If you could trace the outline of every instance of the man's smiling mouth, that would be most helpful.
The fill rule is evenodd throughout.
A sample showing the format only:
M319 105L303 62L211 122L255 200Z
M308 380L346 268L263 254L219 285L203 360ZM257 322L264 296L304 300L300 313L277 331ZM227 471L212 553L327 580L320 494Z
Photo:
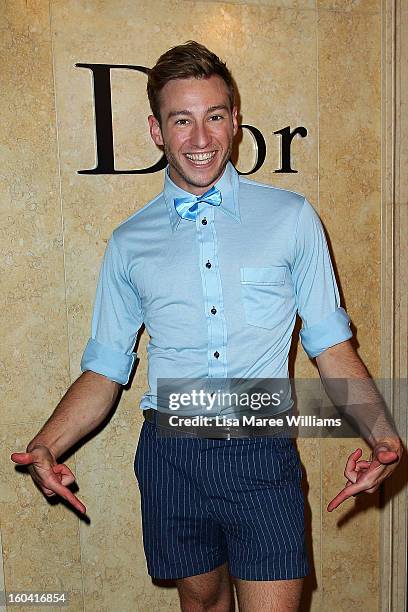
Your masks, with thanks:
M196 164L203 165L204 165L211 161L214 157L216 153L216 151L210 151L212 152L200 153L186 153L185 156L191 161Z

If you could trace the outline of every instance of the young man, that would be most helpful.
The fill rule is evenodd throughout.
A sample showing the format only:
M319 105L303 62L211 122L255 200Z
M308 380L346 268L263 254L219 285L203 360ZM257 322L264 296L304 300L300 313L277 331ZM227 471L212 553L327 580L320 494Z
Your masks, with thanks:
M322 227L314 210L302 195L240 178L229 160L238 125L232 80L225 64L204 46L190 41L163 54L148 75L148 94L153 114L148 119L152 140L164 150L168 161L162 193L114 230L106 250L96 294L91 337L84 352L81 375L66 394L47 423L27 447L27 453L13 453L14 462L29 465L30 474L47 496L60 494L82 513L86 509L67 487L76 479L67 467L56 462L59 456L106 418L122 385L127 383L136 357L132 352L137 332L143 321L149 333L149 388L141 402L145 418L135 459L135 469L141 492L144 547L151 576L176 579L183 611L193 612L201 610L227 611L233 609L230 576L234 579L241 611L297 611L304 577L308 572L304 540L303 503L299 457L290 439L271 437L160 437L157 428L157 378L204 378L210 386L213 379L287 378L288 351L297 311L303 320L302 344L324 378L368 378L367 371L350 344L349 318L339 304L339 296ZM373 453L370 461L359 461L361 449L349 456L346 467L347 486L328 506L330 511L351 495L374 490L393 471L401 455L401 442L386 424L370 437Z

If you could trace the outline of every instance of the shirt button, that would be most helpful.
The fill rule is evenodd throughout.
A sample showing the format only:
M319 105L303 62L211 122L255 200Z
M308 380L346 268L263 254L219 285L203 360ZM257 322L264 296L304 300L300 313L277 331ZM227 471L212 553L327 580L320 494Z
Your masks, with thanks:
M215 307L212 307L211 312L214 316L215 315L217 311Z
M201 222L203 225L207 225L207 219L205 218L203 218Z
M211 268L211 264L210 261L207 261L206 265L205 263L206 268L209 268L207 269Z
M220 355L218 351L217 351L215 353L214 351L214 356L217 360L218 359Z

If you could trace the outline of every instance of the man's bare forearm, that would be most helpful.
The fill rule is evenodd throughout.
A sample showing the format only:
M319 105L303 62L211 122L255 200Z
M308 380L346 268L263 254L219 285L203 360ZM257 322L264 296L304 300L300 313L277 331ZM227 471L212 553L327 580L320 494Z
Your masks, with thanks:
M328 395L337 408L355 424L361 434L371 447L385 440L398 440L398 435L383 399L365 366L349 341L346 341L329 348L318 356L316 360L321 378Z
M73 383L59 403L53 413L38 433L27 446L27 453L37 446L47 446L56 458L73 446L79 440L98 426L109 413L117 397L120 385L99 374L87 370Z

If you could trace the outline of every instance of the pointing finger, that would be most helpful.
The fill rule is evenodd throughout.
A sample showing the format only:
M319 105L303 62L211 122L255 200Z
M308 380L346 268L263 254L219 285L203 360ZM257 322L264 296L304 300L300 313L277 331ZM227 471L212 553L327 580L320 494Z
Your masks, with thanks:
M53 492L57 494L68 502L81 513L84 514L86 513L86 508L84 504L64 485L56 481L57 482L47 483L50 487L52 483L52 488Z
M360 492L364 490L364 485L359 484L352 484L348 483L343 490L339 492L339 494L328 504L327 509L330 512L336 508L347 499Z

